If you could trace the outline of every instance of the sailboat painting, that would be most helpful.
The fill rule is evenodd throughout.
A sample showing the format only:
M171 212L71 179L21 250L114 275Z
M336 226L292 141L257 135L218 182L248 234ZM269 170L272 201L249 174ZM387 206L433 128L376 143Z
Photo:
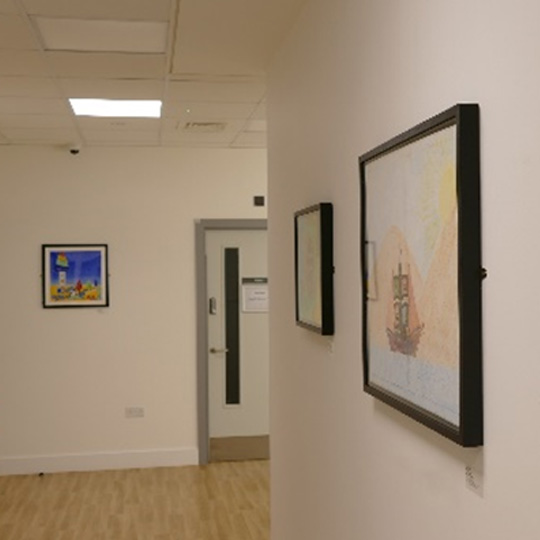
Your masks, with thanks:
M415 405L454 425L458 425L460 411L459 382L458 251L457 237L458 221L456 170L456 125L451 125L365 163L365 239L375 245L376 260L368 262L379 288L376 298L367 300L367 311L369 367L369 384L390 392L398 398Z

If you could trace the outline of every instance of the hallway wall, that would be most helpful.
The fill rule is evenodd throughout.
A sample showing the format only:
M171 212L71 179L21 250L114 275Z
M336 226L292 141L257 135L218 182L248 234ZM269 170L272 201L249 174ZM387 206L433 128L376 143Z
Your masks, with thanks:
M197 463L195 283L195 220L202 218L266 218L266 208L253 207L253 195L266 195L266 152L262 150L223 150L87 148L74 157L65 149L28 147L0 147L0 245L2 249L0 276L3 287L0 316L0 474L72 469L88 469ZM41 243L105 243L109 244L110 307L95 309L42 309L41 304ZM125 419L125 407L145 407L145 418Z
M537 285L540 182L536 179L540 166L540 68L538 63L540 3L532 1L444 0L310 0L271 69L269 100L269 194L270 282L272 286L271 335L272 535L275 540L385 540L394 539L533 540L540 535L540 518L536 506L540 469L538 462L540 401L537 382L540 378L536 335L540 289ZM485 448L465 450L365 394L362 389L359 257L359 189L358 156L405 130L459 102L479 102L481 110L483 261L489 275L484 285L484 354ZM293 212L322 200L335 203L335 279L336 337L320 337L294 325ZM477 484L472 488L466 483L466 468L471 467Z

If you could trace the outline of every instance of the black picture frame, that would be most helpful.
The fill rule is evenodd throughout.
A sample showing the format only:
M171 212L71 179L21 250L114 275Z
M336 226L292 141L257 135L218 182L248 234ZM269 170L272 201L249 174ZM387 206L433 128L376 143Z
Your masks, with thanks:
M42 244L42 304L44 308L74 308L107 307L109 302L108 244Z
M366 392L464 447L474 447L483 445L482 342L482 283L485 273L481 266L480 149L479 105L475 104L458 104L378 146L359 157L360 178L362 313L364 388Z
M294 217L295 245L295 289L296 325L323 335L334 335L334 301L333 278L334 267L333 258L333 203L323 202L295 212Z

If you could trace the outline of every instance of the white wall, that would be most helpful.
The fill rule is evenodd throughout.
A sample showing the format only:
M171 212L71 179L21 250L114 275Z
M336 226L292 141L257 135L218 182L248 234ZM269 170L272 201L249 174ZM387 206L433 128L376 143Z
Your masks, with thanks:
M271 338L272 527L274 540L343 540L436 539L534 540L540 536L538 504L540 429L540 366L538 347L538 308L540 301L538 244L540 185L537 176L540 169L540 68L537 60L540 53L540 5L537 1L444 0L310 0L270 73L269 117L270 281L272 285ZM464 450L363 393L360 345L359 218L358 156L395 135L458 102L479 102L481 109L483 260L490 274L484 285L484 332L485 448ZM314 335L294 326L293 211L323 200L335 204L336 334L333 340ZM466 487L465 467L471 466L480 486L476 491Z
M0 308L0 474L53 470L197 463L194 220L201 218L265 218L267 209L253 207L253 196L266 193L266 152L262 150L86 149L76 158L64 150L49 148L0 148L0 229L2 298ZM42 309L41 304L41 243L105 243L109 244L110 307L95 309ZM144 406L146 418L126 420L123 413L126 406Z

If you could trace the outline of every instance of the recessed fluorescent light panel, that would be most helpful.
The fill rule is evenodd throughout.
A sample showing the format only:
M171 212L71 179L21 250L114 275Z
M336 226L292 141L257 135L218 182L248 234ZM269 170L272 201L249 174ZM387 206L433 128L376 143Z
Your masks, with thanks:
M69 100L75 115L80 116L105 117L153 118L160 118L162 102L159 100L121 100L91 99L73 98Z

